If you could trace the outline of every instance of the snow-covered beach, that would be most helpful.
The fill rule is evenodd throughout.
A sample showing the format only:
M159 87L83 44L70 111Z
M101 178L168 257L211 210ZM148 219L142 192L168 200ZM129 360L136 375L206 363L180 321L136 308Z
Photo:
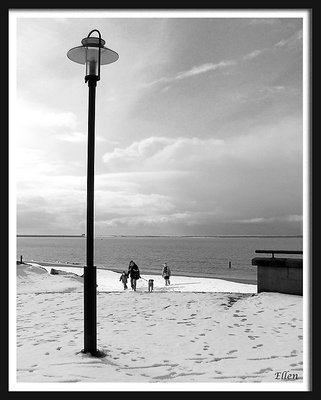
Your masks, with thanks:
M257 293L256 285L238 283L217 279L176 276L171 277L171 286L165 286L161 275L142 275L142 279L138 280L137 291L124 290L119 280L120 274L112 271L97 270L97 297L98 311L97 340L98 348L107 355L102 358L96 358L81 352L83 345L83 268L54 267L58 274L50 274L51 266L17 265L17 333L16 384L25 388L36 383L45 391L54 384L57 390L83 390L83 385L91 384L90 390L138 390L143 385L149 390L199 390L199 384L210 390L220 390L222 384L258 383L279 385L278 391L292 386L297 390L303 382L303 296L274 293ZM154 279L154 292L148 292L147 282L150 278Z

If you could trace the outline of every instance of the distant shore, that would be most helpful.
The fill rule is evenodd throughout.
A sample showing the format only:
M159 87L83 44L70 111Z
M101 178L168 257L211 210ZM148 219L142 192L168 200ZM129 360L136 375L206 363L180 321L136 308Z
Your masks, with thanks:
M104 238L303 238L303 235L97 235L95 239ZM16 237L69 237L86 238L85 234L72 235L70 234L17 234Z
M49 234L17 234L17 237L70 237L85 238L85 235L71 235L65 234L67 235Z

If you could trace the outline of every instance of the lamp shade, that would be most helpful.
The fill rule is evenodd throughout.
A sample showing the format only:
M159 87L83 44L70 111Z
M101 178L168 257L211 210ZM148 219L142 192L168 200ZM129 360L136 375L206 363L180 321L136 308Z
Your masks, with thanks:
M119 56L116 52L104 46L106 41L97 37L88 37L81 40L82 46L75 47L71 49L67 52L67 57L71 60L77 63L81 64L86 65L86 76L96 76L99 80L99 75L100 65L104 65L112 63L118 60ZM100 63L98 62L100 57Z

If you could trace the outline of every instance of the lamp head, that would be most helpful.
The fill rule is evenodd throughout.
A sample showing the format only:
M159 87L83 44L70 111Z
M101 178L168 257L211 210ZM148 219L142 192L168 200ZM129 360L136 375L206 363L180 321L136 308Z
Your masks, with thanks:
M116 52L104 46L105 42L101 37L99 30L92 30L86 38L81 40L82 46L75 47L71 49L67 52L67 57L71 60L77 63L82 64L86 66L86 72L85 81L92 79L98 81L100 78L100 65L104 65L112 63L118 60L119 56ZM99 33L99 37L93 37L89 36L95 31Z

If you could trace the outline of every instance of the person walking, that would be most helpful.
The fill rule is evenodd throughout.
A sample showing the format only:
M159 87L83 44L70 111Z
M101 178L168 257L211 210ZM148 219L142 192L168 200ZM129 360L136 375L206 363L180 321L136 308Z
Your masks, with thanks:
M165 280L165 286L170 285L170 280L171 272L169 267L166 262L165 264L164 262L163 267L162 275Z
M120 279L118 280L122 281L122 282L124 286L124 290L128 288L127 285L128 276L126 272L127 271L123 271L121 277L120 275Z
M136 290L136 282L140 277L140 273L139 268L134 261L131 260L129 264L128 271L128 276L130 276L131 287L135 292Z

